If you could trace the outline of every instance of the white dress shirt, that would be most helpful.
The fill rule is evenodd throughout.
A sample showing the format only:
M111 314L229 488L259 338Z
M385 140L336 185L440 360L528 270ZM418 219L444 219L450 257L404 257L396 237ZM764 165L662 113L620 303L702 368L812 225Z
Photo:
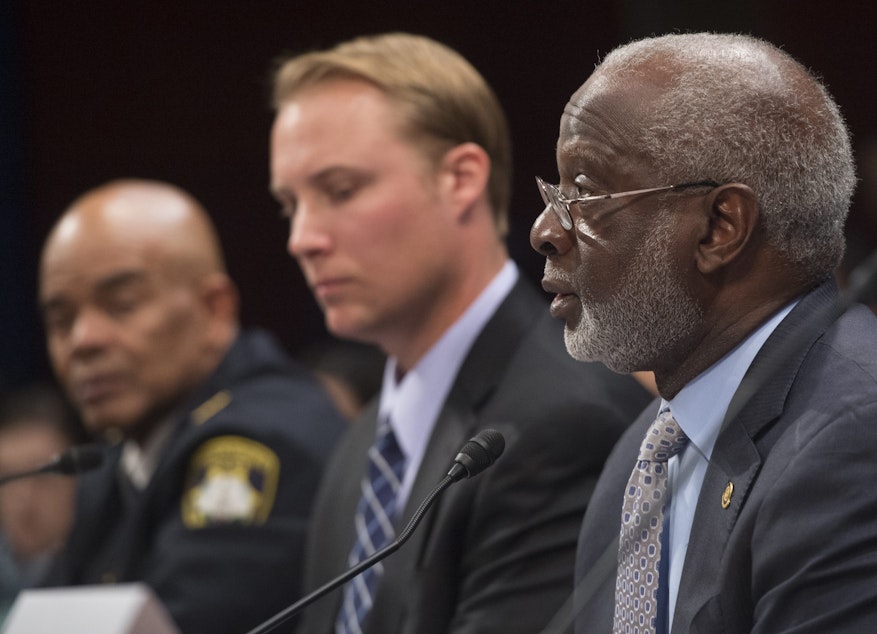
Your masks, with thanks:
M502 269L463 314L427 352L415 366L405 374L400 382L396 381L396 358L389 358L385 367L379 410L380 421L389 418L400 447L406 458L405 474L397 497L397 512L404 508L441 408L474 341L508 295L518 279L518 268L509 259Z

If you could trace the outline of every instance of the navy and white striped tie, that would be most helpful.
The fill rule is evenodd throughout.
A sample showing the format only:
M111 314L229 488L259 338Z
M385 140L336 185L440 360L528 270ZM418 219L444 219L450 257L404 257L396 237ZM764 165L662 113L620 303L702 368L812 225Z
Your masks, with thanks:
M362 494L355 517L357 539L348 559L348 564L352 567L373 554L391 542L395 536L393 521L396 510L397 495L403 476L405 459L388 422L383 422L379 427L375 443L369 450L368 472L361 482ZM353 579L345 586L343 602L336 623L336 634L359 634L362 630L362 623L372 606L379 580L383 573L383 564L379 562Z

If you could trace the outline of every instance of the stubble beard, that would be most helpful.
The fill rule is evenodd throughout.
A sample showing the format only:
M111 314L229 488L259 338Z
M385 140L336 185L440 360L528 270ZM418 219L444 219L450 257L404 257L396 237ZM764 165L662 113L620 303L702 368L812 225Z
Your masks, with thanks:
M599 361L616 372L625 373L641 370L653 370L656 362L679 341L691 335L702 321L702 311L692 297L687 293L673 268L670 235L672 229L668 222L651 233L639 250L635 252L630 267L618 284L616 293L607 302L594 303L579 295L582 311L578 323L566 326L564 337L569 354L580 361Z

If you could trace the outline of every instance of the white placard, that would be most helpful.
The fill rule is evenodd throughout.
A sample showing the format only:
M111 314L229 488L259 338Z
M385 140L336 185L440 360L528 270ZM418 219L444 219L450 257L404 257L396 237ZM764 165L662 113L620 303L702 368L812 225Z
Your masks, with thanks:
M1 634L180 634L164 607L147 585L138 584L127 584L35 589L24 590L17 596Z

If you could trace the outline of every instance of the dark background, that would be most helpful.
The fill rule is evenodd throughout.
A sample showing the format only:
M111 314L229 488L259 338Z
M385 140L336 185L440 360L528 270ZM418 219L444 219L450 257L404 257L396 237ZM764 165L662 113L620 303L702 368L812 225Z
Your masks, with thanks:
M192 192L213 213L226 249L230 271L242 290L244 324L270 328L294 355L325 334L320 315L285 247L287 227L268 193L268 135L272 117L268 102L270 68L278 56L333 44L357 35L400 29L432 36L459 50L486 76L507 110L515 146L515 182L510 249L526 275L538 282L542 262L528 246L527 232L541 205L532 176L555 180L554 147L559 116L568 96L585 80L600 54L634 37L675 30L742 31L762 36L781 46L823 77L841 106L854 135L862 180L849 221L851 267L877 245L877 148L875 4L870 2L795 0L741 0L733 2L626 0L535 2L331 2L108 0L70 2L6 0L0 12L0 255L0 388L48 376L35 295L39 246L54 220L77 195L112 178L143 177L170 181Z

